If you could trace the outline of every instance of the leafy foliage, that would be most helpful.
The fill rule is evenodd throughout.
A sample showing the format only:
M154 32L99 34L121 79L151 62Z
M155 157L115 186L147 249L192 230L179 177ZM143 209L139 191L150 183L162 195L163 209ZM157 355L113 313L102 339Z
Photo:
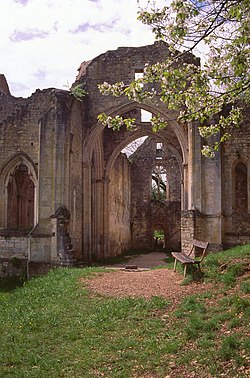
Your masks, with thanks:
M142 102L146 100L156 101L161 100L169 109L179 112L178 120L182 123L197 121L200 125L199 129L201 136L207 139L203 149L204 156L212 156L219 148L220 144L230 138L232 129L240 125L242 118L242 111L245 105L250 99L250 44L250 4L249 0L173 0L170 5L159 8L156 3L149 0L147 8L139 8L139 20L151 27L156 36L157 40L166 42L170 52L169 57L163 62L145 66L143 77L135 80L128 86L121 82L112 85L105 83L99 86L101 94L118 96L125 95L128 99ZM199 48L205 51L206 59L202 66L196 59L190 64L190 53L196 53ZM159 120L159 128L154 118L154 130L156 131L164 126L163 120ZM147 84L156 83L156 88L149 90ZM113 123L109 119L109 124Z
M99 121L109 128L111 128L114 130L118 130L124 125L128 130L132 130L135 126L135 119L133 118L124 118L118 115L114 117L108 116L104 113L102 113L98 115L98 121Z
M70 92L77 100L82 101L83 99L87 94L86 90L84 89L82 84L78 84L76 85L75 85L70 88Z

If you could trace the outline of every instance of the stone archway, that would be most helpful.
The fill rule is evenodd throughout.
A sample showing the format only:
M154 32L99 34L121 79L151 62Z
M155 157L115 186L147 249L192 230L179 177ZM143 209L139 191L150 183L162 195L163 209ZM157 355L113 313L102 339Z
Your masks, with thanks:
M90 259L94 258L107 257L111 255L120 253L125 247L129 247L128 237L131 220L128 210L129 205L127 203L121 211L123 214L115 227L110 227L110 220L113 216L112 224L114 225L114 213L120 213L115 204L119 202L124 202L124 198L116 199L111 207L112 198L114 191L113 183L118 176L113 171L119 169L116 165L117 160L124 147L133 140L144 135L155 135L147 124L143 124L134 132L125 132L125 130L114 133L117 137L112 140L108 139L108 149L104 135L107 133L103 125L98 123L92 130L86 139L84 145L84 184L85 188L84 205L84 249L87 253ZM169 124L169 128L178 142L178 148L173 145L162 135L158 135L159 139L165 143L168 143L169 147L176 159L180 175L182 206L184 209L188 201L184 194L188 192L184 189L185 181L186 170L182 168L187 166L188 157L187 138L182 127L178 125L175 121L171 121L166 111L164 115ZM118 108L110 114L112 116L125 114L134 108L147 110L155 114L160 110L150 105L134 103L129 103ZM125 192L130 190L125 184L123 189ZM126 212L126 224L122 217ZM116 227L119 229L117 235L114 235Z

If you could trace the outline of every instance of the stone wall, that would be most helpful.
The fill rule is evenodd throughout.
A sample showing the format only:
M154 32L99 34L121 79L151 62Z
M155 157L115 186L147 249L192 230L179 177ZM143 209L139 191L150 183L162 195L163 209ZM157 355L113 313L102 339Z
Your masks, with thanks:
M3 258L14 258L12 257L24 259L23 258L28 258L28 249L29 237L25 236L0 236L0 253L1 251L0 257Z
M33 163L36 165L38 164L39 142L39 120L53 105L54 99L53 90L45 90L41 91L37 90L29 99L16 98L6 95L0 97L0 105L2 109L0 113L0 120L1 124L0 133L0 146L1 152L0 171L5 164L15 155L20 152L27 154Z
M186 210L188 211L182 211L181 214L181 246L182 252L187 253L190 251L190 245L195 237L195 225L196 227L195 220L195 212L191 210Z
M218 241L217 236L220 232L221 220L221 216L205 215L196 210L190 210L186 211L181 211L181 228L182 250L186 253L188 253L193 239L197 239L205 242L209 242L208 252L214 252L222 250L223 248L222 244Z
M82 247L82 184L82 161L81 157L82 153L83 119L84 115L82 105L77 103L66 91L59 91L54 89L38 90L28 99L18 99L8 95L0 95L0 151L1 155L0 168L0 189L2 194L0 198L0 234L12 235L14 231L10 227L17 228L17 242L22 246L22 234L30 235L30 258L36 261L50 261L57 258L57 251L53 251L53 246L51 242L52 231L51 226L51 217L59 207L66 206L72 214L70 232L72 230L76 254L81 259ZM8 199L7 185L10 180L9 177L15 177L12 171L21 165L27 168L26 176L31 178L34 189L27 201L34 206L28 208L28 212L34 211L34 215L28 214L33 224L21 232L19 224L15 227L15 213L17 209L11 207L12 213L11 223L7 222L9 209L7 205ZM9 243L11 249L12 242L9 240L4 243ZM14 192L15 182L10 189ZM0 251L4 251L3 247Z
M29 245L29 238L24 236L17 236L19 237L11 236L0 236L0 277L4 277L14 275L26 275L27 261L28 257Z
M155 42L155 44L141 47L121 47L116 50L107 52L98 56L91 61L87 62L83 62L80 68L76 83L82 83L88 93L86 100L87 109L86 109L90 128L96 123L97 115L104 111L107 112L123 104L128 103L128 100L124 97L102 96L98 88L98 84L105 82L112 84L118 82L123 82L128 85L135 77L135 72L141 72L145 66L145 64L151 64L163 61L169 56L169 52L167 44L160 42ZM193 62L198 65L200 60L191 54L186 56L186 62Z
M35 187L34 200L34 215L32 218L34 222L33 226L37 223L39 215L43 212L38 207L38 193L44 193L47 189L40 187L40 192L38 189L38 175L40 159L40 119L47 111L53 107L54 103L54 95L53 90L45 90L34 93L29 99L17 99L11 96L6 95L0 97L0 104L2 108L0 130L0 152L1 156L0 167L0 188L1 192L0 201L0 229L3 230L7 228L7 189L8 179L14 168L20 164L24 164L28 169L28 174L32 179ZM51 139L49 137L47 144ZM47 163L47 171L49 167ZM20 245L22 243L20 238ZM47 202L46 206L49 206Z
M165 238L164 243L166 249L171 250L180 250L181 230L181 216L180 201L163 201L151 200L150 204L151 236L152 239L152 231L160 229L164 231ZM152 243L152 249L154 246Z
M0 278L2 278L10 276L21 276L25 278L27 274L27 259L12 257L13 258L0 258Z
M222 203L224 220L223 235L223 246L228 247L235 245L249 243L250 241L250 158L250 129L249 108L246 108L244 114L244 120L238 129L233 129L232 136L222 147L222 190L223 194ZM238 178L236 174L236 168L239 163L244 165L246 170L246 182L247 188L242 188L245 199L246 205L243 209L237 209L237 201L240 194Z
M162 143L161 159L157 158L157 143L162 141L154 137L148 137L145 141L130 158L132 162L131 167L131 184L132 188L131 197L131 216L132 248L153 248L154 244L153 236L154 230L160 229L164 231L165 237L165 244L167 248L173 248L180 247L180 217L181 183L181 175L175 155L169 149L169 145ZM166 194L165 198L152 200L152 171L157 165L162 167L167 176L169 196ZM173 140L170 138L170 142Z
M115 256L130 248L131 243L130 220L131 196L130 169L130 165L125 154L120 154L116 160L110 174L109 191L109 244L110 256Z

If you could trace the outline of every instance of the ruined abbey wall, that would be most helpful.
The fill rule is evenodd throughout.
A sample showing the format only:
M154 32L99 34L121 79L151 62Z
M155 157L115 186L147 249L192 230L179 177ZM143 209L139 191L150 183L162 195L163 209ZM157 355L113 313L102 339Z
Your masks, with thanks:
M199 134L197 124L179 124L178 113L171 111L162 103L146 101L142 103L129 100L125 97L102 96L97 84L121 82L128 84L142 71L145 65L162 61L170 54L166 45L158 42L153 45L141 47L122 47L114 51L109 51L92 60L81 64L75 84L82 84L87 93L80 103L69 91L52 89L38 90L29 98L14 98L9 92L8 85L4 77L0 76L0 275L18 271L17 257L21 262L20 267L28 266L29 274L42 272L53 265L77 265L119 254L130 248L149 249L154 246L154 230L164 231L166 247L176 249L181 245L183 251L188 251L190 241L194 238L208 241L210 251L216 251L226 246L250 242L250 136L249 109L245 109L243 126L232 132L232 138L224 144L212 160L201 156L201 149L204 142ZM136 127L129 131L123 127L115 132L97 121L97 116L103 112L111 116L131 117L136 119ZM144 111L150 116L159 114L165 119L166 128L156 134L152 130L151 123L144 119ZM124 149L140 137L148 137L129 157L124 156ZM190 54L185 61L199 64L199 60ZM159 173L167 179L160 183L157 177ZM152 192L152 182L161 184Z
M240 128L233 130L232 137L222 148L222 193L227 193L221 197L222 199L224 234L224 242L225 246L240 244L249 243L250 233L250 149L250 127L249 108L246 108L244 114L244 119Z

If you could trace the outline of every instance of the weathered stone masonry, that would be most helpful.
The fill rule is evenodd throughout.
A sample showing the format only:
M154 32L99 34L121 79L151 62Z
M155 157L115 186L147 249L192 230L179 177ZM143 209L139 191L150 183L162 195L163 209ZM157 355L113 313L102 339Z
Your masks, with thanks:
M29 99L12 97L4 76L0 74L0 275L9 274L28 267L30 275L43 272L52 265L68 265L88 263L96 259L117 255L130 248L151 249L154 242L153 236L154 230L160 229L164 231L166 247L187 249L190 241L194 237L209 241L211 250L217 250L225 246L250 242L250 138L249 111L245 112L243 126L234 132L233 138L224 144L213 160L201 156L202 141L196 124L182 125L177 123L176 114L161 103L140 103L129 101L124 97L116 98L101 95L96 85L105 81L111 83L121 81L128 84L145 65L164 60L169 53L166 44L156 43L150 46L122 48L102 54L91 61L82 63L76 82L83 84L87 94L81 103L67 91L53 89L37 90ZM98 123L97 116L103 112L112 115L134 116L137 120L137 127L133 132L122 129L115 132ZM156 134L152 132L150 123L143 119L143 111L153 114L161 114L166 120L167 128ZM162 173L166 183L161 183L161 198L153 197L152 188L152 178L157 170ZM127 145L140 137L148 137L129 158L122 152ZM199 64L198 60L191 55L187 59Z

